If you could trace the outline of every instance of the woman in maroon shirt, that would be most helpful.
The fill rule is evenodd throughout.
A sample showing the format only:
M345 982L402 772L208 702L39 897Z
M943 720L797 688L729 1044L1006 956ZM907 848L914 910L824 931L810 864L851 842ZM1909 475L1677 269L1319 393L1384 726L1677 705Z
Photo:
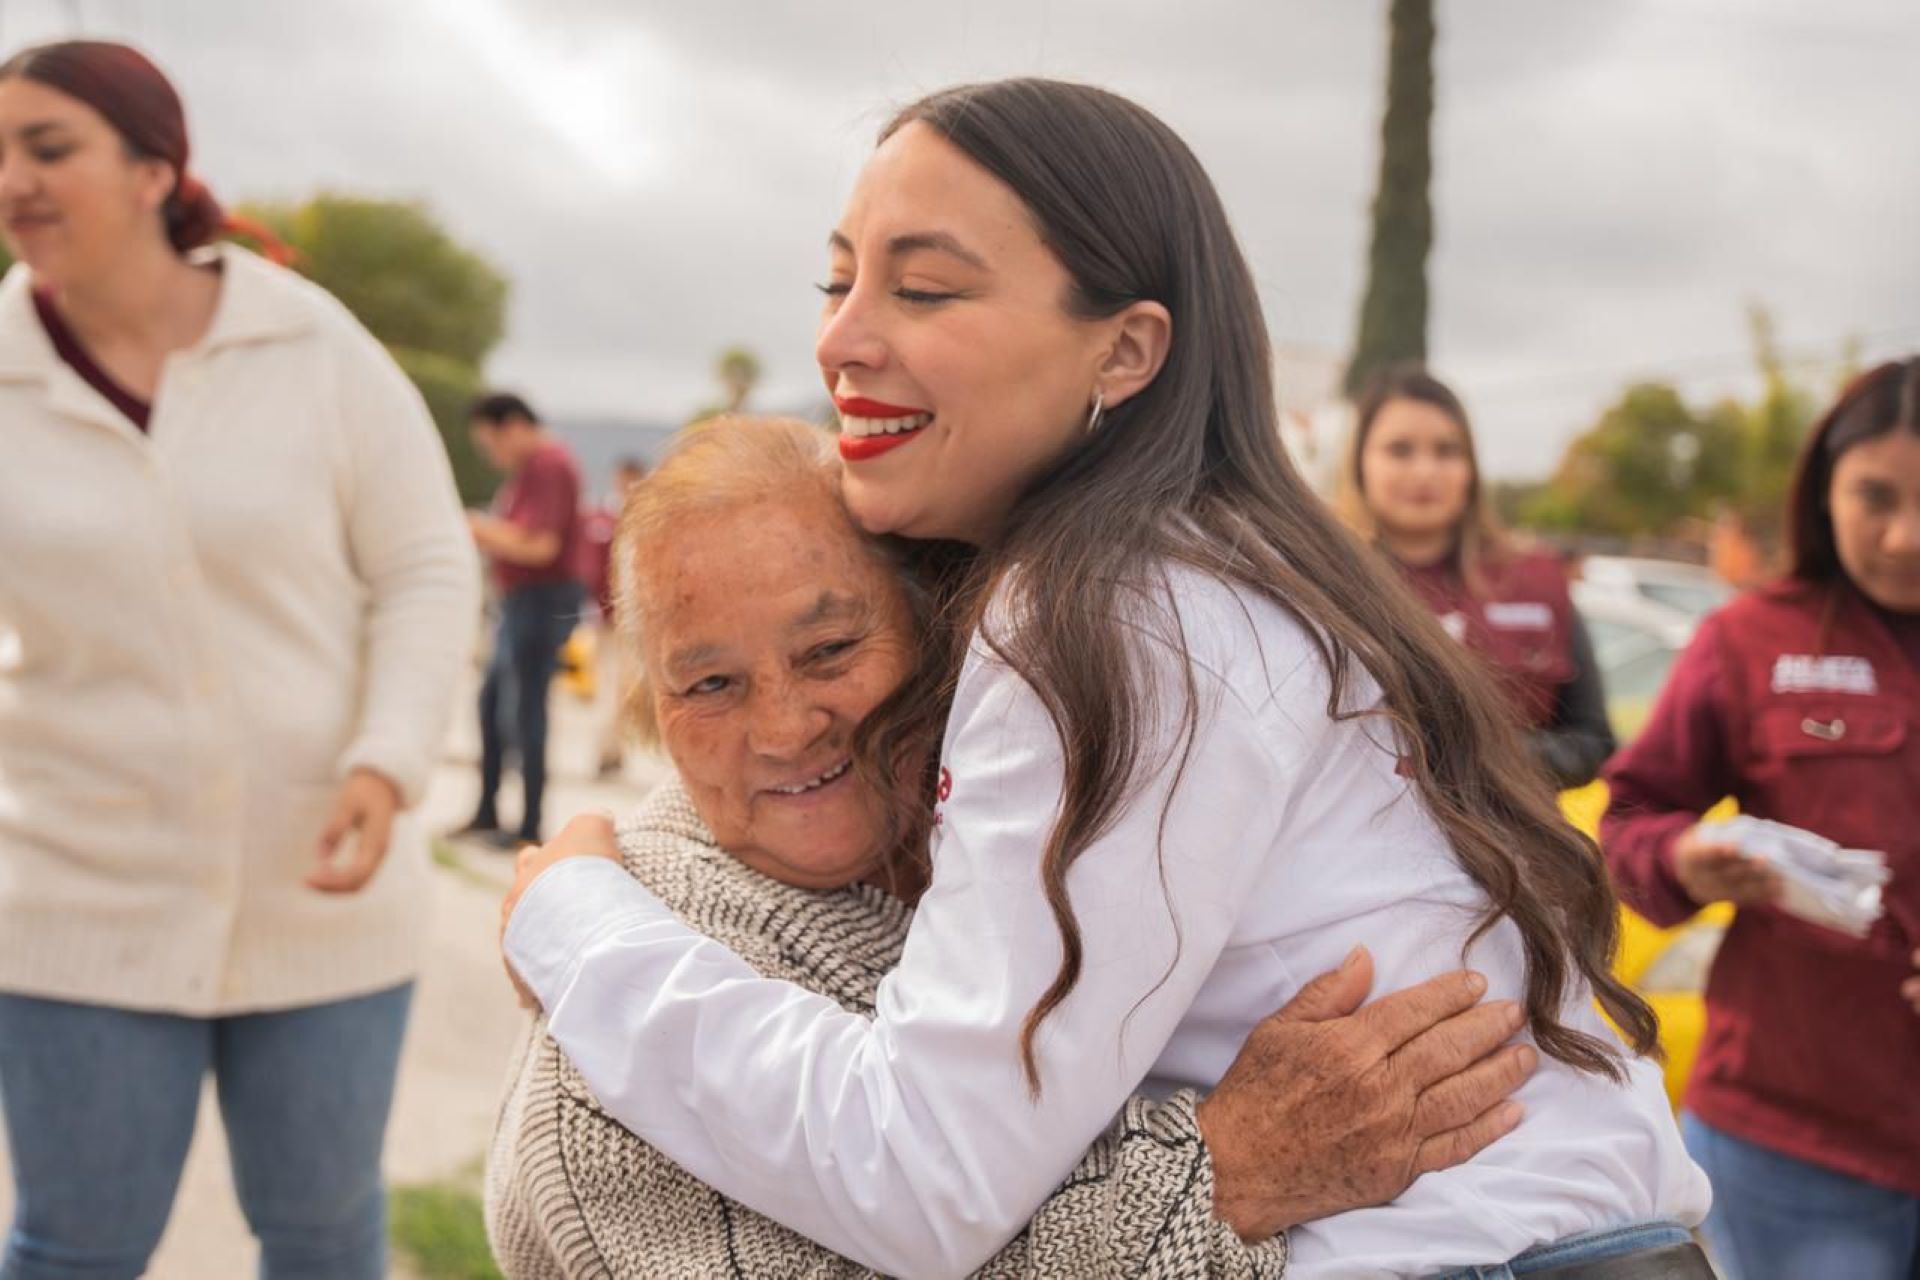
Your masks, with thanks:
M1716 1206L1704 1229L1722 1270L1738 1280L1785 1277L1911 1280L1920 1273L1920 943L1920 358L1874 368L1853 383L1808 437L1790 497L1791 570L1780 582L1741 597L1707 620L1678 664L1643 733L1608 768L1612 795L1601 838L1628 902L1658 925L1675 925L1711 902L1732 901L1739 909L1710 973L1706 1033L1686 1098L1688 1147L1716 1183ZM1782 913L1774 871L1701 833L1699 815L1729 794L1745 813L1808 829L1848 847L1884 851L1891 871L1882 918L1860 939Z
M1468 415L1450 388L1420 368L1404 367L1388 371L1363 394L1341 507L1347 522L1392 558L1451 635L1488 660L1499 673L1528 729L1536 755L1560 788L1590 783L1614 747L1592 645L1570 601L1564 573L1552 555L1519 550L1501 530L1483 498Z

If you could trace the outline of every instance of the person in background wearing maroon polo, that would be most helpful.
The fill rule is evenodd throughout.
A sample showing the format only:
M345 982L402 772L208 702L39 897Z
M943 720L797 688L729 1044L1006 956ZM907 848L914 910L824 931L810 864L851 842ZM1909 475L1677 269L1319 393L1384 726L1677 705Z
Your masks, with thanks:
M1688 1147L1716 1184L1715 1206L1703 1230L1722 1270L1736 1280L1796 1277L1908 1280L1920 1275L1920 824L1920 358L1874 367L1849 386L1807 439L1789 498L1790 572L1776 584L1746 594L1707 619L1674 670L1645 730L1607 769L1612 794L1601 837L1627 901L1656 924L1674 926L1711 902L1730 901L1740 908L1713 965L1706 995L1707 1030L1686 1098ZM1880 920L1862 940L1788 916L1774 906L1781 884L1768 866L1699 834L1699 815L1728 795L1748 814L1804 828L1849 847L1884 851L1892 874Z
M1570 600L1564 571L1553 555L1519 550L1499 526L1484 498L1469 420L1460 400L1447 386L1417 366L1401 366L1383 373L1363 394L1340 504L1349 525L1388 556L1453 637L1487 660L1499 674L1527 728L1535 754L1559 788L1581 786L1592 780L1616 745L1606 716L1604 691L1591 642Z
M489 560L499 597L499 618L493 649L479 695L482 760L481 793L474 817L462 833L504 849L540 841L546 766L549 688L566 640L579 622L584 598L580 575L580 475L568 446L548 433L528 403L517 395L497 392L480 398L469 411L471 435L480 453L507 478L496 495L491 513L469 513L473 541ZM521 820L515 834L501 828L496 805L509 742L517 753L524 797Z

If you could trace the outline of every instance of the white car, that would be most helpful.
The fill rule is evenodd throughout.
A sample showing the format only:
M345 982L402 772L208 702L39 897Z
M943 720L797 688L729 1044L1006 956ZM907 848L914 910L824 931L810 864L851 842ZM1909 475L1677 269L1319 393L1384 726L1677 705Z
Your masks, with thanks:
M1571 583L1571 597L1592 641L1606 696L1608 713L1616 738L1625 743L1643 723L1678 656L1691 639L1699 619L1676 608L1615 587L1598 586L1584 578Z
M1734 590L1697 565L1616 557L1589 557L1584 563L1582 577L1571 584L1571 598L1589 633L1605 687L1608 714L1617 738L1624 743L1642 726L1679 655L1689 643L1701 619L1732 597ZM1712 906L1674 929L1661 930L1622 907L1622 945L1615 959L1615 972L1647 998L1659 1015L1667 1092L1677 1110L1693 1067L1706 1022L1702 991L1733 910L1725 903ZM1591 835L1605 806L1605 785L1598 783L1584 792L1570 793L1562 801Z
M1735 590L1711 571L1699 565L1657 559L1609 556L1589 556L1580 562L1580 581L1593 591L1639 599L1697 621L1731 599Z

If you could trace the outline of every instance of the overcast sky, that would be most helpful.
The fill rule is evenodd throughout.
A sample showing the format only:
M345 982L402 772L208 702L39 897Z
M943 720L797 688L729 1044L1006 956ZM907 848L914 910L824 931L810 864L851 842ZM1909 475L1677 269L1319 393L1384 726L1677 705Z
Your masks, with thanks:
M160 60L186 97L200 170L223 199L300 198L322 188L419 199L512 279L509 332L488 371L558 416L587 414L674 420L713 397L712 357L736 342L758 351L768 371L760 404L803 405L818 397L811 351L824 239L889 107L955 81L1036 73L1096 82L1139 99L1183 133L1215 176L1257 274L1275 343L1335 363L1354 331L1378 146L1386 41L1385 0L858 0L0 0L0 45L82 32L132 38ZM1788 350L1831 365L1849 334L1880 355L1920 346L1920 2L1895 0L1439 0L1431 361L1475 410L1490 472L1536 475L1628 380L1666 376L1701 397L1741 386L1748 365L1747 302L1771 305Z

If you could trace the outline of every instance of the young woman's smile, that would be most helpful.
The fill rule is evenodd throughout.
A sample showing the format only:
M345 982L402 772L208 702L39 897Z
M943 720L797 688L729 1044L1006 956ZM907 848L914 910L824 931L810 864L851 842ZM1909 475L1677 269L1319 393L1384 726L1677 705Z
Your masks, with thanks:
M916 438L932 421L932 414L915 408L893 405L859 396L835 396L835 404L841 420L840 454L846 462L864 461L882 455Z
M990 537L1022 494L1082 435L1115 322L1082 320L1069 312L1071 278L1040 237L1017 195L937 133L917 123L902 129L882 145L866 169L830 242L831 268L816 353L840 415L847 505L868 531L977 541Z

